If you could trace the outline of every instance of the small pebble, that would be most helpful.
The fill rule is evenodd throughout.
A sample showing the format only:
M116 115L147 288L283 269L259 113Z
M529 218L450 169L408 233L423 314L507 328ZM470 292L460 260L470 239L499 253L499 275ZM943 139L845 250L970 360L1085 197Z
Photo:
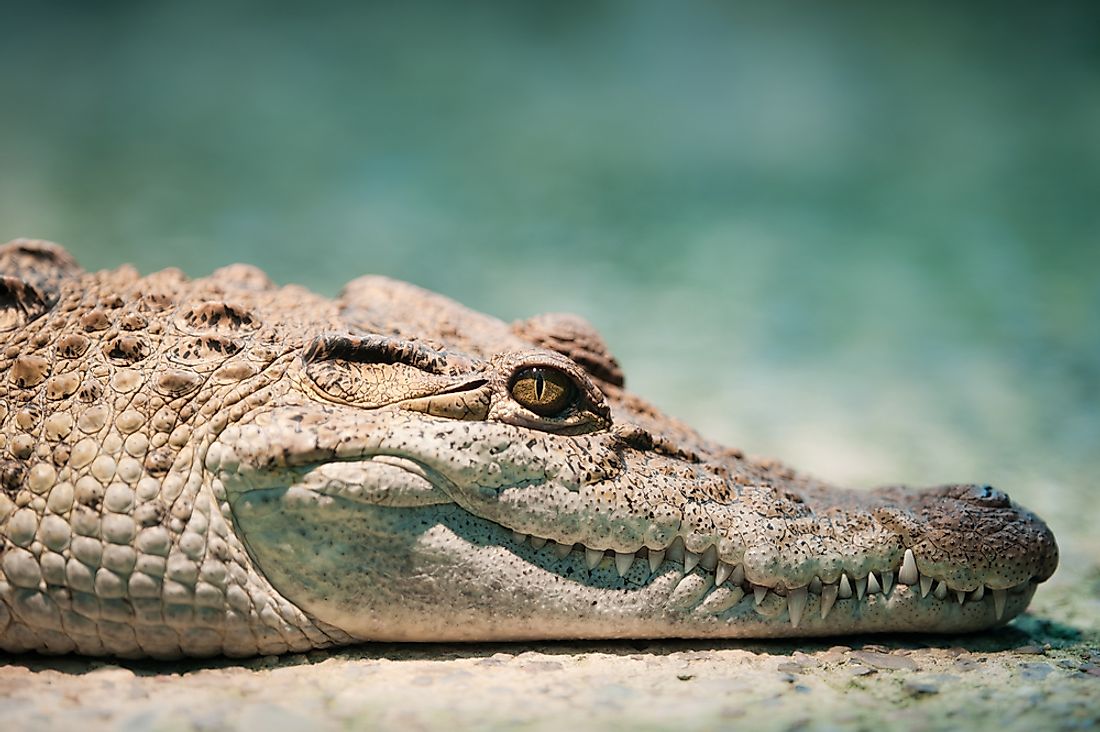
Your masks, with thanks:
M955 660L954 665L955 669L959 671L966 672L972 671L978 668L980 664L972 657L968 656L961 656Z
M1024 679L1036 681L1045 679L1054 668L1045 663L1026 663L1021 665L1021 675Z
M873 651L855 651L850 654L852 659L874 667L878 669L891 670L904 670L913 671L917 670L917 665L910 657Z
M919 696L939 693L939 685L933 681L915 677L905 678L902 688L905 692L912 696Z

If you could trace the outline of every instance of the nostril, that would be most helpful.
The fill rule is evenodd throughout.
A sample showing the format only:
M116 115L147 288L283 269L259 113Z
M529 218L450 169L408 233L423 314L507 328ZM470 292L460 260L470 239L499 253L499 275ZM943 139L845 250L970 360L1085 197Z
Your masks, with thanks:
M1007 494L989 485L974 485L969 487L968 494L964 498L983 505L995 507L1005 507L1010 505L1010 500Z

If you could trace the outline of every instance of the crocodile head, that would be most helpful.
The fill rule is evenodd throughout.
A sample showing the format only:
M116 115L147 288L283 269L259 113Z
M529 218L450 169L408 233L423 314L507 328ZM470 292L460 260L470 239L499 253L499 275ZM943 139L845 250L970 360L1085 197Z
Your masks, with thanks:
M278 288L254 267L232 266L195 281L172 269L142 277L130 267L88 274L56 244L19 240L0 248L0 595L0 650L146 656L277 653L369 639L456 640L541 638L778 636L878 631L961 631L989 627L1018 614L1058 561L1053 537L1039 519L984 485L847 492L714 444L624 390L621 370L593 328L574 317L546 315L511 326L414 287L374 276L356 280L334 301L293 286Z
M622 375L597 333L577 318L546 316L510 326L408 285L370 276L351 283L339 301L339 326L309 334L265 395L218 430L205 455L205 467L253 561L278 592L311 616L358 639L433 640L644 637L754 637L894 631L958 632L994 626L1018 614L1058 563L1055 541L1043 522L989 486L954 485L922 490L891 487L870 491L842 490L709 442L624 390Z

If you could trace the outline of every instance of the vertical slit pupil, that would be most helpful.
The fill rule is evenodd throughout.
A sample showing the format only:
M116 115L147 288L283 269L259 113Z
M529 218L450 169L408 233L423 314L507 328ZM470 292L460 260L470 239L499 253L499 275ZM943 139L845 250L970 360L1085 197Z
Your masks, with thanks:
M536 398L540 400L543 398L545 384L544 377L541 371L537 371L535 375L535 388Z

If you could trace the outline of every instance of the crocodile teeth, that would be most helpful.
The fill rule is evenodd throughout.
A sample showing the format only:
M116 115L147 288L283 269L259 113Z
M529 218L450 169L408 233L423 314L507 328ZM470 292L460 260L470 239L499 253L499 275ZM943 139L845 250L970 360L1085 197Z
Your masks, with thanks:
M657 572L657 570L663 562L665 557L665 550L650 550L648 556L648 560L651 573Z
M852 595L852 589L846 574L842 573L838 586L838 595L840 599L849 599Z
M898 575L898 581L903 584L910 585L914 585L918 583L919 579L919 574L915 562L915 558L911 549L906 549L904 554L903 563Z
M1007 597L1007 591L1003 589L994 589L992 593L996 619L1000 620L1003 616Z
M888 596L893 585L894 575L892 571L890 571L881 573L882 581L882 591L884 595Z
M943 600L947 597L948 589L946 582L942 580L938 582L933 591L933 596L939 600Z
M684 570L685 574L690 573L695 567L699 565L701 555L686 549L685 553L684 564Z
M958 604L962 605L964 603L966 596L966 592L962 590L957 590L955 593L957 598Z
M742 585L745 581L745 573L743 565L738 564L733 570L730 580L731 584L738 586Z
M709 571L715 571L717 567L718 563L717 547L714 545L710 545L702 554L700 561L700 566Z
M874 573L870 573L867 578L867 590L868 594L873 594L878 593L882 590L880 584Z
M806 587L788 590L787 595L787 601L790 620L793 627L798 627L800 621L808 599L808 592Z
M563 559L570 553L572 549L572 545L566 544L556 544L553 551L559 559Z
M822 590L823 585L819 577L814 577L809 586L809 592L816 594L820 594Z
M862 578L859 578L855 580L857 600L862 600L864 595L867 591L868 581L866 577Z
M517 531L513 531L512 536L513 540L518 544L524 543L528 537L528 535Z
M531 537L530 540L531 545L536 549L541 549L547 544L548 540L545 538L535 537Z
M754 601L756 606L760 606L764 601L768 594L768 588L763 586L755 585L757 586L753 586L754 596Z
M615 566L620 576L624 576L630 569L635 559L635 555L631 553L625 553L615 552Z
M931 590L933 579L931 576L925 575L921 575L919 581L922 598L927 596Z
M836 600L838 595L838 588L836 584L823 585L821 596L820 614L822 619L826 619Z
M718 586L723 584L733 572L733 567L725 562L720 562L717 567L715 578L715 585Z
M667 549L666 554L668 559L674 562L680 563L684 563L684 554L685 550L682 538L676 537Z
M601 550L589 548L585 547L585 559L587 567L590 570L594 569L600 563L604 556L604 552Z
M985 589L984 585L980 585L977 589L971 592L968 598L973 601L979 601L983 599L985 593Z

